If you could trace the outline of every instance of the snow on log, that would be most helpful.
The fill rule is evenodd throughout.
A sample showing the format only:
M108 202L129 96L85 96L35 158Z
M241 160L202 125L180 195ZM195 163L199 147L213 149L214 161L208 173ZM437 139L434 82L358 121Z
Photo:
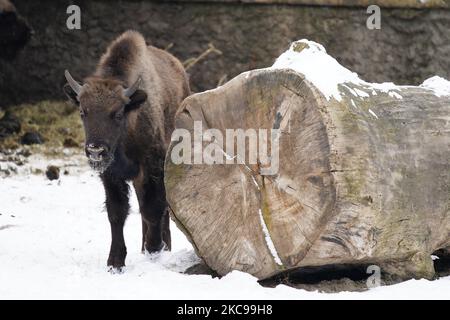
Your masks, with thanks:
M439 249L450 248L450 82L435 76L420 86L397 86L391 83L377 84L365 82L328 55L322 45L303 40L293 43L288 51L281 55L272 67L243 73L222 86L209 91L192 95L184 101L176 117L177 134L172 138L165 164L167 197L175 220L193 244L199 256L221 276L235 269L247 272L261 279L304 266L321 266L333 264L376 264L384 272L404 278L434 277L434 270L431 254ZM251 150L251 139L260 138L258 148L268 142L267 152L257 153L257 161L250 161L255 150L240 154L227 138L227 130L252 129L257 135L248 133L244 146ZM270 132L277 131L275 139L271 139ZM194 139L203 134L203 142ZM265 153L269 159L261 158Z

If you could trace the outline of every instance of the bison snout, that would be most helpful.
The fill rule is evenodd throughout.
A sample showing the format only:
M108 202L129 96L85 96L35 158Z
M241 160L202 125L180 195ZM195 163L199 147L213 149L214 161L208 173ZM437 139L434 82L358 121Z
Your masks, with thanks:
M107 152L107 148L104 146L97 145L93 144L88 144L86 147L86 153L90 160L95 161L101 161L106 154Z

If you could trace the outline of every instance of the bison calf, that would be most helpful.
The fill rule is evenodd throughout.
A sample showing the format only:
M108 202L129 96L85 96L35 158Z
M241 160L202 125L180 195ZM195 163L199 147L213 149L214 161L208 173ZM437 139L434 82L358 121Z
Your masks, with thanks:
M190 91L186 74L181 63L169 53L151 46L147 46L142 35L133 31L127 31L110 44L106 52L101 58L95 72L81 85L73 79L67 70L65 74L68 83L64 87L64 92L79 108L85 132L85 150L90 166L100 174L106 194L106 206L111 227L112 238L110 252L107 265L119 271L125 265L126 249L123 232L123 228L129 209L129 189L127 181L132 181L138 198L142 220L142 249L152 253L171 246L168 214L163 179L163 167L166 151L174 126L173 119L177 108Z

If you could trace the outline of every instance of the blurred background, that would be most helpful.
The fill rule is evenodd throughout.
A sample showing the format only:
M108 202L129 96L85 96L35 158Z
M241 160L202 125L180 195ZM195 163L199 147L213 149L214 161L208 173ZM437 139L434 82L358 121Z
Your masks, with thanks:
M191 87L196 92L214 88L246 70L270 66L292 41L303 38L319 42L344 66L358 73L363 79L373 82L393 81L397 84L419 84L435 74L450 79L450 0L444 0L205 0L201 1L187 0L172 1L122 0L59 1L55 0L0 0L0 152L10 158L18 152L31 153L34 149L22 146L45 144L45 152L56 155L66 149L81 147L83 135L76 110L66 102L61 89L64 82L63 70L68 68L76 79L81 80L92 72L99 58L110 41L128 28L142 32L150 44L168 50L183 62L189 74ZM81 10L81 30L69 30L66 25L68 5L77 4ZM365 26L368 18L367 7L373 3L381 7L381 29L370 30Z

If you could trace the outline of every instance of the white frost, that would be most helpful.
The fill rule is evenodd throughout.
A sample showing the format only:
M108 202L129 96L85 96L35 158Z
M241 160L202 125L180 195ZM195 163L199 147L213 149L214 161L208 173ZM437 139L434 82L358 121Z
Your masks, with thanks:
M274 245L267 227L262 214L261 209L258 210L258 211L262 228L263 232L265 236L266 243L274 259L274 260L278 265L282 266L282 264L281 260L278 255L278 254Z
M427 89L432 90L436 96L440 97L442 96L446 96L450 95L450 81L438 76L434 76L424 81L420 86L421 87Z

